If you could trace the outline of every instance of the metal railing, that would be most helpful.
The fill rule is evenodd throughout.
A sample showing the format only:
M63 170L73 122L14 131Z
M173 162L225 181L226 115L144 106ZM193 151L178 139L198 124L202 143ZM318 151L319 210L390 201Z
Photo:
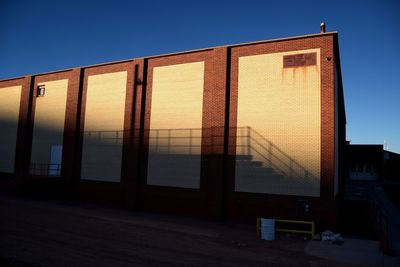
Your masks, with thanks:
M383 205L379 204L377 200L375 200L370 194L369 199L369 214L373 222L375 228L377 232L380 244L380 250L386 254L390 255L394 253L390 243L389 236L388 216L387 215L385 209L381 206Z
M284 227L278 227L275 226L274 232L278 232L290 233L299 234L305 234L310 235L310 239L312 239L315 235L315 222L313 221L292 220L283 219L274 219L275 223L279 225L279 223L283 223L287 225ZM263 218L257 218L257 222L256 226L257 236L261 237L261 219ZM305 225L309 226L309 230L300 230L295 227L299 225Z

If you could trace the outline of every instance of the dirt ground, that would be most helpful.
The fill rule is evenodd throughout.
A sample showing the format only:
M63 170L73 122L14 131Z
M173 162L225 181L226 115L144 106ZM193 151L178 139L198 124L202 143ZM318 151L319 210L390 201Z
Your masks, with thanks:
M343 266L343 264L308 255L305 251L308 242L299 239L283 237L275 241L265 241L258 239L255 233L255 225L231 225L174 216L130 211L79 203L59 203L16 198L0 195L0 265L13 266Z

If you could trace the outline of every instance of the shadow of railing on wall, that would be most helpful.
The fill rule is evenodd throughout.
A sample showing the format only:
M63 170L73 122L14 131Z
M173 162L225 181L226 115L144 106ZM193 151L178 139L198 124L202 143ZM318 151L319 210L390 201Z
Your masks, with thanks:
M259 133L250 127L230 127L230 134L236 139L236 144L234 148L238 156L247 156L251 161L256 158L262 162L263 166L272 168L279 173L287 177L296 177L311 181L315 181L317 177L315 175L286 152ZM144 136L148 136L148 141L151 151L156 153L171 154L182 154L191 155L200 153L201 148L205 148L209 152L214 153L218 151L223 151L225 127L212 127L210 128L164 129L155 129L147 130ZM202 144L202 135L210 136L211 137Z
M237 142L235 146L237 157L246 156L251 160L255 160L255 156L262 162L263 166L272 168L279 173L287 177L297 177L314 182L316 178L311 172L292 157L259 133L250 127L229 128L235 135ZM177 129L155 129L147 130L148 141L151 151L155 153L170 154L184 154L188 155L199 154L202 147L213 153L216 151L223 151L224 141L224 127L213 127L204 129L199 128ZM205 144L201 144L202 134L205 134L212 137Z
M256 155L261 158L264 164L268 167L270 167L279 172L283 175L289 177L297 177L312 181L316 179L315 175L286 152L285 152L280 148L265 137L250 127L236 127L237 140L242 140L240 145L236 144L237 152L243 155Z
M61 164L55 164L43 163L31 162L29 171L29 175L37 176L41 176L60 177L61 175Z
M89 140L94 141L98 141L117 144L122 144L124 139L124 130L106 130L104 131L82 131L84 139L89 138Z
M300 178L304 180L315 181L316 177L310 171L291 156L258 132L248 126L246 127L232 127L229 129L230 133L230 137L236 138L236 143L233 148L236 152L236 159L245 158L251 161L260 161L264 167L272 168L279 173L287 177ZM149 144L150 151L157 154L168 155L200 155L202 149L206 149L210 153L221 153L224 147L225 131L225 127L213 127L209 128L192 128L170 129L152 129L144 131L145 143ZM83 138L93 143L93 145L122 145L124 140L124 136L130 136L124 134L125 130L107 130L105 131L83 131ZM59 176L61 172L61 165L57 164L37 163L31 163L30 173L34 175L44 175L51 172L53 176ZM204 141L202 135L211 136Z

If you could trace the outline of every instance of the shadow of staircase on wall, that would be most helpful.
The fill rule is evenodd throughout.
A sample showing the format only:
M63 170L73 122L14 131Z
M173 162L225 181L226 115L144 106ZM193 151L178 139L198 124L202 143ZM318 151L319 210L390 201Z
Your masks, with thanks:
M244 192L282 194L318 196L319 192L319 178L312 174L310 170L305 167L291 156L265 137L250 127L238 127L232 132L236 133L236 150L235 191Z
M250 127L233 127L229 129L230 135L236 137L236 144L232 144L236 153L235 160L236 170L235 187L237 191L261 193L297 194L308 193L311 188L319 189L319 178L314 175L291 156L265 137ZM165 129L155 129L145 130L144 143L149 143L149 151L152 155L152 160L158 161L172 175L176 172L175 168L192 168L199 159L203 150L214 154L214 150L223 151L225 134L225 127L211 127L213 128ZM122 153L121 147L124 142L124 136L124 131L97 131L83 132L90 149L96 151L95 155L104 155L101 157L92 159L90 168L96 169L96 166L105 164L104 160L113 160L116 156L114 150ZM206 135L211 137L206 139L201 136ZM175 177L179 180L184 177ZM180 174L186 174L182 170Z

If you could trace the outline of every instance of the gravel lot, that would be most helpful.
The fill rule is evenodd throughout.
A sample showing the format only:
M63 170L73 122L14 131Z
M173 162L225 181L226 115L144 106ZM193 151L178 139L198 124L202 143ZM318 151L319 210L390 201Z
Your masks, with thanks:
M275 241L262 241L255 236L255 225L233 225L211 222L195 219L109 208L80 203L61 203L15 198L1 195L0 200L0 265L17 266L207 266L344 266L342 264L312 256L304 252L308 242L291 238L283 237Z

